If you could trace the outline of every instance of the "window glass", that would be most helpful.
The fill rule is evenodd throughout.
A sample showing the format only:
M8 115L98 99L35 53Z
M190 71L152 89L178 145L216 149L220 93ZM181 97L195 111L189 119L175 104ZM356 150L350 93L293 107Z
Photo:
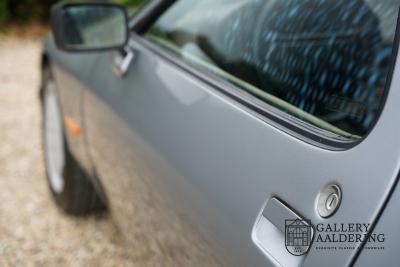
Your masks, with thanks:
M314 125L339 135L354 138L360 138L372 127L385 93L385 83L389 72L400 0L275 0L177 0L155 23L145 36L172 51L189 63L213 72L256 97Z

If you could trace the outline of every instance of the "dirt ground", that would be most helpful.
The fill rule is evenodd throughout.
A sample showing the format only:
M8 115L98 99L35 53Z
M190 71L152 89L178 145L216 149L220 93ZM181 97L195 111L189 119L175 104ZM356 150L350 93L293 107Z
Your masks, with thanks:
M78 218L69 217L58 210L52 202L46 183L41 149L39 103L38 98L39 74L39 60L40 42L28 39L21 39L0 37L0 266L141 266L145 263L139 261L125 243L113 222L107 214L89 216Z

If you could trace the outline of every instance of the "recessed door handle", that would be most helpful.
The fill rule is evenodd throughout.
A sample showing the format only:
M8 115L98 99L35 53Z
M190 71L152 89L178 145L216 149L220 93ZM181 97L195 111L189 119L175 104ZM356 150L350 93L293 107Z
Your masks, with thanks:
M258 217L252 231L252 237L253 241L257 246L275 266L291 266L296 267L300 266L313 241L314 231L311 221L307 220L292 209L284 202L277 198L272 197L263 208Z
M269 200L262 213L262 215L272 223L277 228L284 233L286 229L285 224L286 221L291 221L298 220L304 222L307 226L311 227L312 232L311 234L313 238L313 230L309 222L295 212L284 203L280 200L274 197Z

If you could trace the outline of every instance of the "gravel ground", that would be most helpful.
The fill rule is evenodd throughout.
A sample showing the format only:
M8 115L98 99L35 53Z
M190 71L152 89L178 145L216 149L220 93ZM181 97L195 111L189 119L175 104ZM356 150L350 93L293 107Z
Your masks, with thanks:
M40 133L40 120L38 94L39 78L39 57L40 45L39 41L0 37L0 266L141 266L146 265L129 250L117 228L107 214L95 215L77 218L70 217L64 214L53 205L46 183L42 157Z

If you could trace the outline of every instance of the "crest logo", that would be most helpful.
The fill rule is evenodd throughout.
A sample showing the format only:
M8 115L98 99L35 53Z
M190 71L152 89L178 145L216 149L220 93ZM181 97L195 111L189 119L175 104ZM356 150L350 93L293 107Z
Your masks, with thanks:
M285 220L285 246L289 253L296 256L300 256L306 254L308 251L312 242L312 233L313 229L312 229L310 220L305 220L296 219L292 220Z

